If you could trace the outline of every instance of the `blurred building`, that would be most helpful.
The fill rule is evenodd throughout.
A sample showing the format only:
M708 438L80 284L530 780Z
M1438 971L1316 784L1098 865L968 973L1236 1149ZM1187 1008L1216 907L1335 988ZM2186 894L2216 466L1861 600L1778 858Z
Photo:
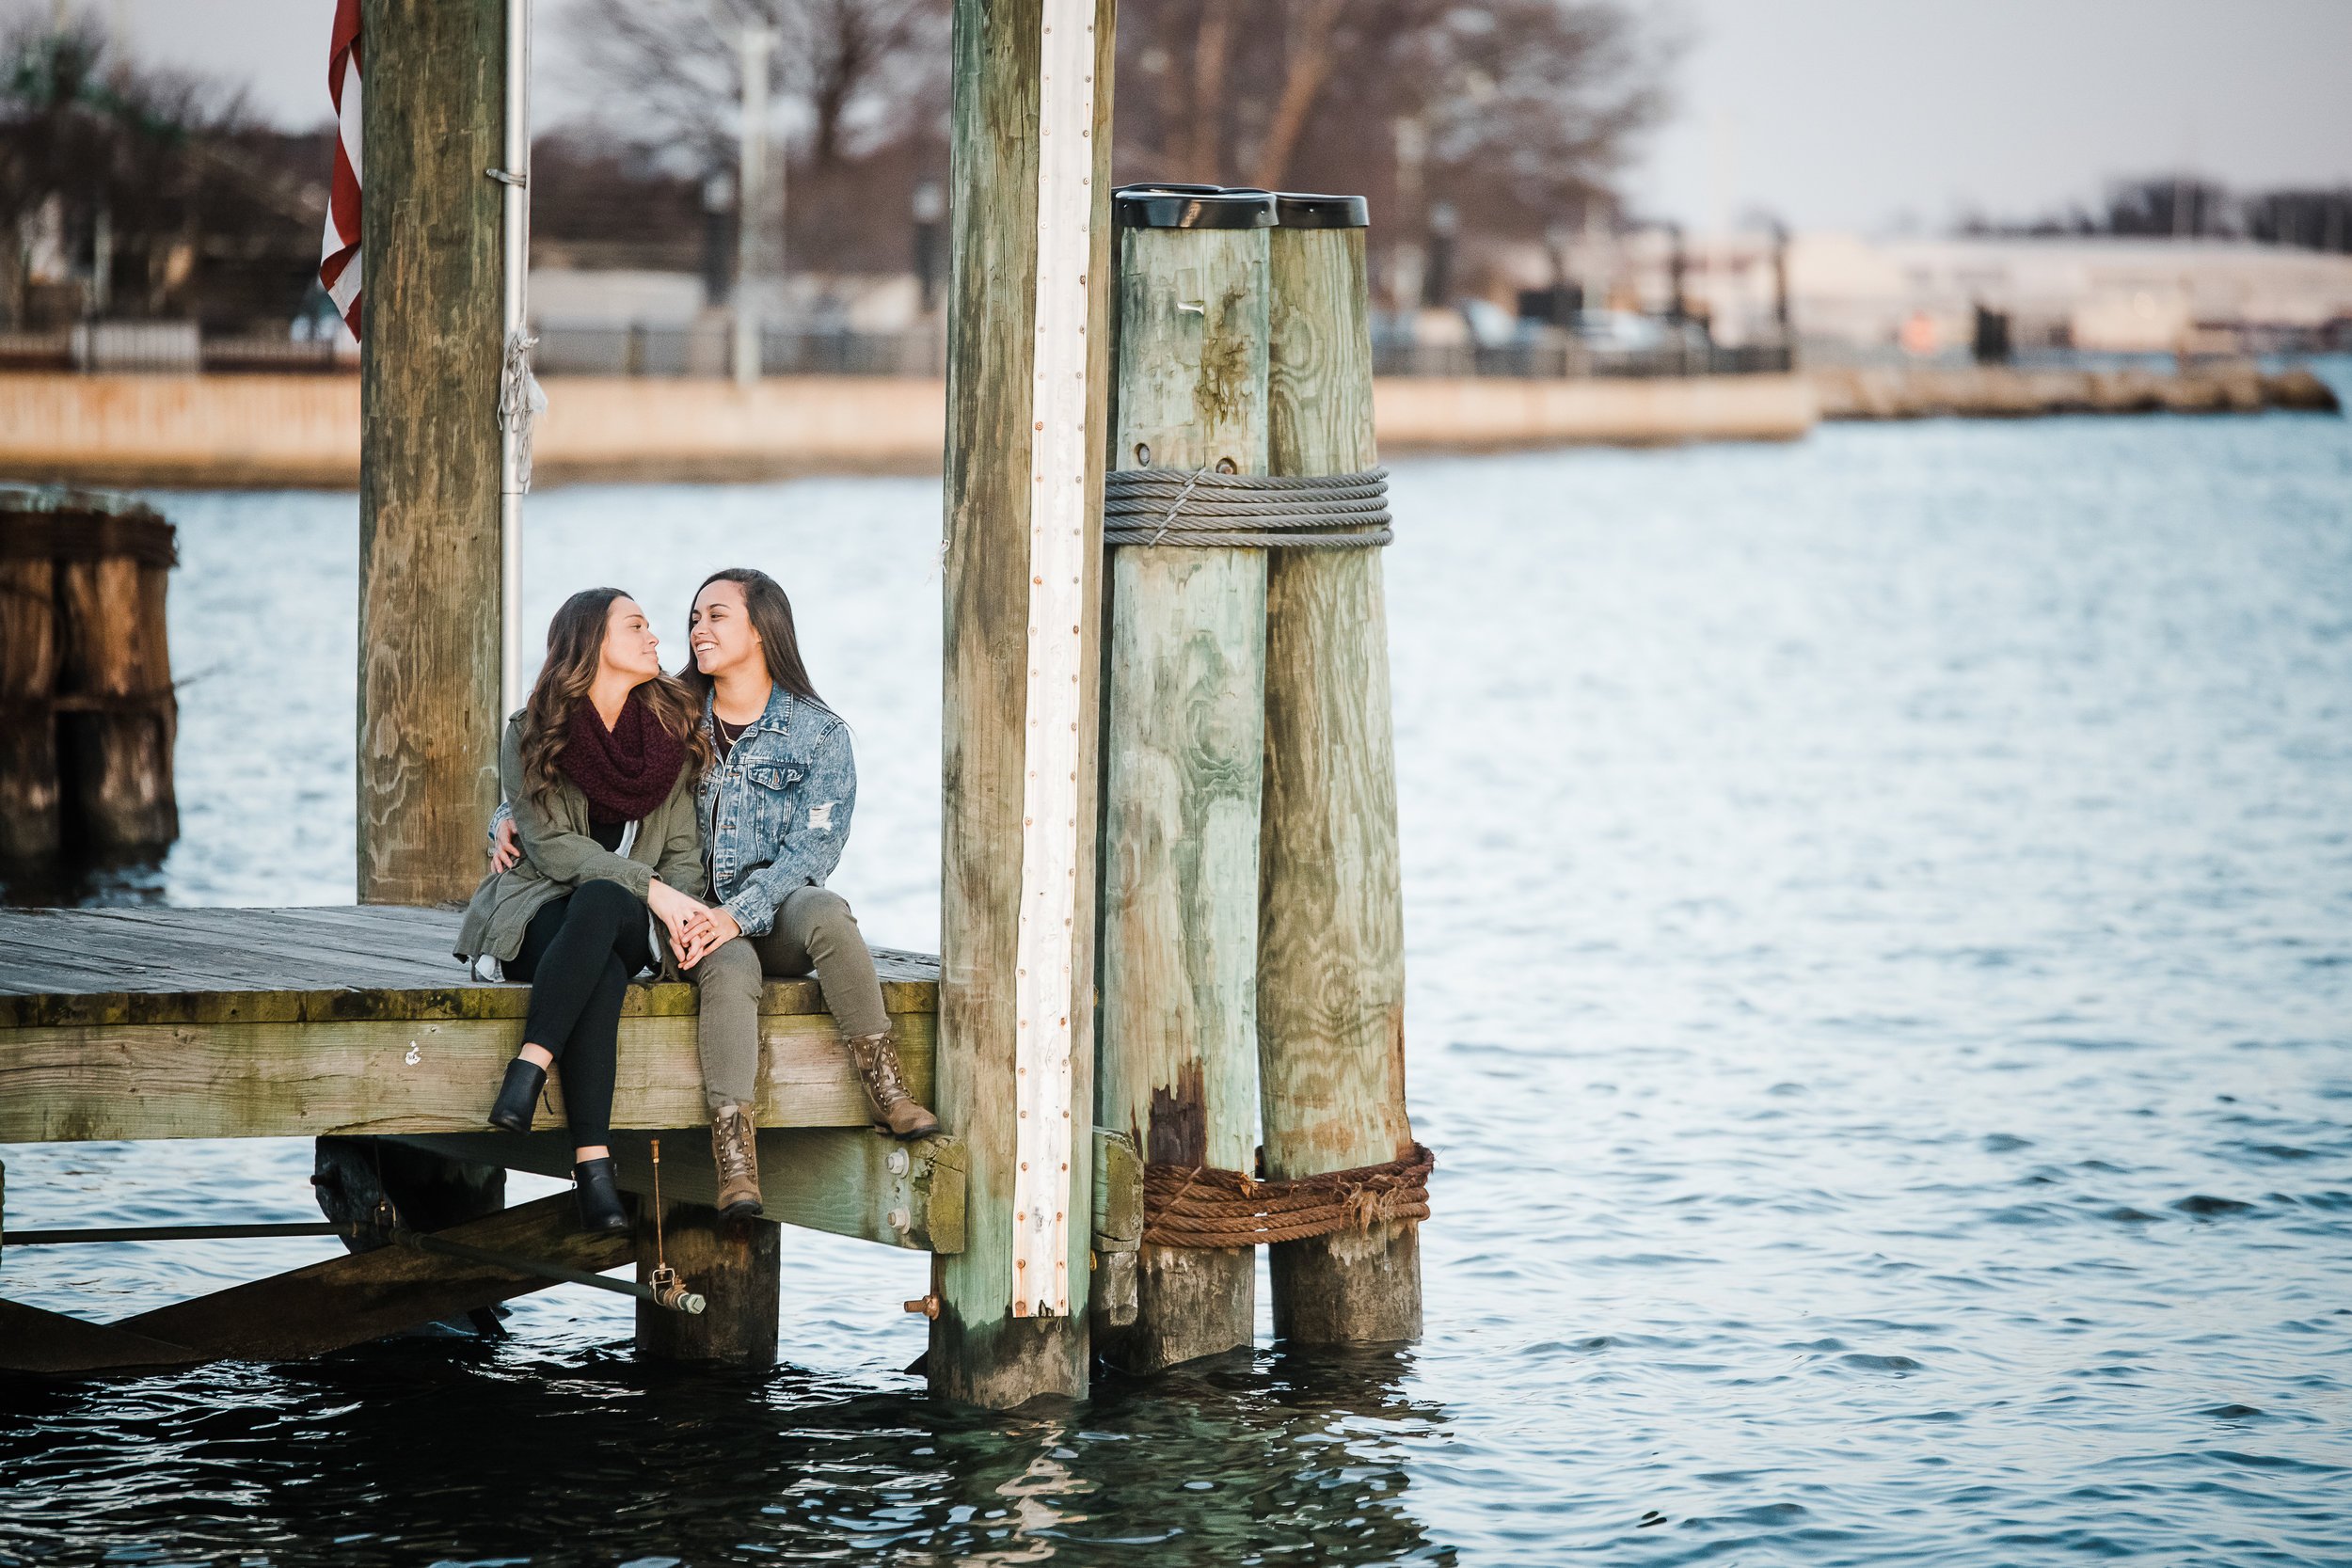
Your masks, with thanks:
M2010 347L2104 353L2193 352L2231 353L2352 346L2352 256L2233 240L2113 237L1972 237L1870 240L1844 233L1811 233L1791 238L1786 257L1788 309L1798 338L1807 349L1831 352L1899 349L1916 355L1966 350L1977 341L1980 311L2004 319ZM1687 245L1683 290L1721 341L1734 341L1768 329L1775 310L1772 236L1758 233L1706 238ZM1641 293L1652 302L1670 290L1666 263L1654 244L1634 248Z
M1699 236L1659 226L1589 229L1488 251L1479 288L1449 299L1446 310L1392 319L1391 330L1433 342L1465 329L1433 316L1460 317L1472 336L1491 336L1493 319L1581 325L1587 337L1634 321L1682 325L1726 348L1777 343L1791 336L1804 350L1828 354L1968 352L1977 342L1983 313L1999 319L2007 347L2106 353L2243 353L2352 347L2352 256L2235 239L2082 235L1872 239L1835 231L1784 236L1764 229Z

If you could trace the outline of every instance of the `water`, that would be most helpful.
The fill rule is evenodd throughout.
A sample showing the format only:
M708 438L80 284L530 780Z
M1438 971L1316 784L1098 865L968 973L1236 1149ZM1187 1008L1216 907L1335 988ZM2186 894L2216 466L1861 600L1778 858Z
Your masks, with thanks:
M2271 417L1828 428L1800 446L1422 460L1397 470L1401 537L1389 557L1408 919L1412 1108L1440 1159L1424 1243L1430 1335L1412 1352L1315 1358L1263 1349L1049 1413L989 1418L933 1406L900 1370L921 1349L919 1259L788 1231L783 1370L748 1381L635 1367L626 1303L563 1291L519 1303L503 1344L394 1343L306 1366L225 1367L84 1388L0 1390L0 1562L1681 1563L2352 1562L2352 439L2342 420ZM857 723L862 810L838 884L880 942L922 947L936 937L936 487L913 481L566 490L532 501L532 616L580 583L618 581L676 625L703 567L743 559L776 568L794 591L816 678ZM349 496L182 496L173 634L187 689L180 763L187 837L154 881L176 903L336 901L350 897L353 501ZM9 1148L11 1224L305 1215L307 1144ZM307 1243L11 1252L11 1296L111 1317L318 1255Z

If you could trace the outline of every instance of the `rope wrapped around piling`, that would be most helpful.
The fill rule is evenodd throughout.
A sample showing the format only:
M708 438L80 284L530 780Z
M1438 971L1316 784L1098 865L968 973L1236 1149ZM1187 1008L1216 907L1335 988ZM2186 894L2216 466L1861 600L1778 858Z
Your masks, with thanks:
M1144 1243L1152 1245L1195 1248L1232 1248L1301 1240L1346 1229L1367 1231L1378 1224L1428 1218L1430 1212L1426 1182L1434 1167L1434 1154L1417 1142L1408 1156L1382 1164L1294 1179L1259 1179L1235 1171L1154 1163L1144 1166Z
M1148 545L1199 547L1362 548L1383 546L1393 540L1385 468L1326 476L1279 476L1229 474L1204 469L1136 468L1110 471L1104 478L1104 545Z

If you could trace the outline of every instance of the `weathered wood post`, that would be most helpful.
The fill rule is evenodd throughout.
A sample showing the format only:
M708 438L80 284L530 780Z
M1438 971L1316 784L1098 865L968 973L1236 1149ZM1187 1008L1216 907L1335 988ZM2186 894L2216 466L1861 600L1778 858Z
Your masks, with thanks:
M1148 1164L1248 1171L1254 1143L1256 931L1265 641L1266 553L1263 549L1129 544L1112 553L1105 709L1100 1120L1131 1135ZM1129 189L1115 198L1120 247L1114 467L1263 474L1267 467L1268 240L1274 202L1262 193L1172 194ZM1139 1315L1130 1327L1103 1331L1106 1361L1144 1371L1248 1344L1254 1336L1253 1250L1146 1245L1138 1258Z
M937 1394L991 1408L1086 1391L1091 1189L1094 781L1099 704L1100 489L1104 444L1113 0L956 0L953 22L952 243L946 494L942 961L936 1107L968 1156L966 1248L935 1260L929 1379Z
M60 702L59 745L74 780L81 832L86 849L103 858L161 854L179 835L172 760L177 717L167 643L166 607L168 574L176 559L172 528L161 516L135 504L111 515L82 519L92 533L58 562L59 686L73 698Z
M9 486L0 490L0 720L9 741L0 752L0 862L35 866L73 851L103 861L160 854L179 835L172 756L178 714L169 661L166 610L168 574L176 560L175 530L143 503L104 493Z
M21 525L0 527L0 723L8 732L7 745L0 747L0 864L29 865L54 861L62 847L57 748L53 701L56 673L55 568L45 537L36 542Z
M505 35L503 0L363 0L363 277L358 750L358 900L423 906L465 899L483 872L483 826L498 800L501 601L499 391L503 353L501 186L486 171L502 166Z
M1404 1096L1404 973L1394 765L1380 551L1358 549L1275 549L1267 566L1263 823L1257 961L1257 1024L1266 1176L1297 1178L1400 1160L1413 1148ZM1271 244L1271 467L1281 476L1363 472L1376 466L1362 198L1284 197ZM1398 1222L1273 1245L1268 1252L1276 1334L1312 1344L1417 1338L1422 1324L1417 1224Z
M636 1307L635 1339L640 1356L664 1361L722 1362L747 1368L772 1367L778 1354L782 1226L764 1220L730 1221L707 1205L669 1201L664 1203L659 1254L691 1289L707 1297L707 1306L702 1314L687 1315L642 1301ZM651 1286L658 1256L652 1198L639 1199L635 1232L638 1281ZM695 1141L680 1138L681 1149L693 1150Z

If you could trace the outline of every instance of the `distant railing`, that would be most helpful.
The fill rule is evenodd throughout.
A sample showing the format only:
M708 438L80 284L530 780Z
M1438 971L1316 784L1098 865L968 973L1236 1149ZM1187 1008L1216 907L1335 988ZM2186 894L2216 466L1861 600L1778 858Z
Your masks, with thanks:
M105 322L45 333L0 332L0 372L86 372L94 373L323 372L357 369L357 345L327 340L200 335L193 324Z
M732 373L731 334L723 321L707 325L591 325L541 324L533 357L535 369L542 374L718 376ZM882 333L768 326L760 334L760 368L763 374L831 374L893 376L937 376L945 373L945 339L930 330Z
M243 336L199 336L191 323L100 323L50 333L0 333L0 372L303 373L348 372L358 368L358 349L348 341ZM1778 343L1728 346L1692 341L1631 347L1551 335L1502 344L1434 343L1375 338L1375 369L1382 376L1536 378L1665 377L1786 372L1793 363L1789 348ZM723 321L694 325L541 324L533 364L541 374L668 377L720 377L732 373L731 334ZM933 329L881 332L771 327L761 333L762 374L937 377L945 373L945 338Z
M1793 363L1789 349L1784 344L1725 345L1707 343L1673 343L1628 348L1556 339L1501 344L1451 344L1375 341L1375 371L1380 376L1518 377L1522 378L1668 377L1787 372Z

